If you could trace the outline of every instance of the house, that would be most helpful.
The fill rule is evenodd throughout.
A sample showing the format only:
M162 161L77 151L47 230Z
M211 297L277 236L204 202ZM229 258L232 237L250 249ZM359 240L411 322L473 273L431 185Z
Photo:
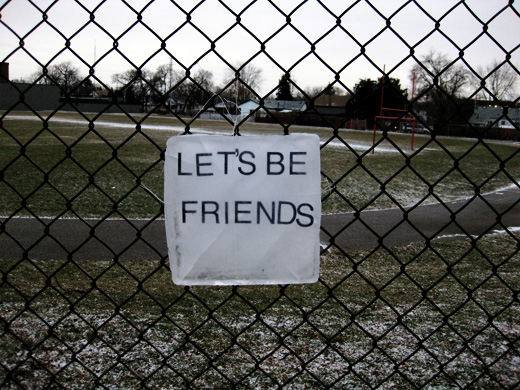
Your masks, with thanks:
M345 116L347 112L347 105L351 97L350 95L321 95L314 99L313 103L314 111L322 115Z
M301 124L313 126L322 126L338 128L347 128L352 129L365 130L367 126L367 120L353 116L351 100L351 95L338 95L322 94L310 100L308 104L310 108L307 110L307 114Z
M286 112L284 113L293 112L300 112L305 111L306 107L307 107L304 101L290 101L282 100L268 99L263 102L263 106L261 108L259 101L255 100L250 100L238 105L238 109L242 116L246 116L256 111L261 115L265 116L267 112Z
M284 100L278 100L270 99L264 101L264 107L267 111L288 112L298 112L305 111L307 106L304 101L300 101L292 100L294 101Z
M504 113L504 107L497 105L495 105L491 102L475 102L474 112L469 121L473 126L480 127L507 128L515 128L514 124L520 128L520 107L507 107L507 117Z
M186 99L178 97L169 96L166 100L164 105L167 107L169 111L178 112L180 112L185 108L186 104Z
M502 102L499 104L489 101L473 101L473 112L468 122L475 128L482 130L486 138L492 138L496 139L520 141L520 105L508 102Z
M239 105L238 106L238 112L243 116L247 116L251 114L253 112L258 109L259 105L258 101L253 100L249 100Z

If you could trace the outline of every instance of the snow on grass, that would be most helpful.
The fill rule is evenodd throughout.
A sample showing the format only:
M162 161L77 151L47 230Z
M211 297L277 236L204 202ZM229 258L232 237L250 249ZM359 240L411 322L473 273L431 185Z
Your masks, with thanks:
M152 262L130 262L106 271L107 262L88 261L75 265L92 278L99 275L95 283L72 277L59 261L33 262L37 266L5 260L1 262L6 282L0 291L0 317L3 323L0 378L5 388L15 388L15 382L30 388L58 387L85 388L104 386L108 388L227 388L231 387L288 388L416 388L434 382L438 388L464 387L481 378L488 385L514 386L520 379L520 358L512 343L520 337L520 304L510 291L520 285L519 256L514 239L508 234L481 239L476 251L468 240L455 243L433 243L435 250L425 251L419 244L387 251L353 253L347 258L337 251L326 254L322 262L321 282L310 285L176 288L171 282L168 269ZM128 282L128 272L137 280L147 279L138 286ZM452 277L438 263L451 263ZM467 262L460 259L459 254L469 250ZM395 267L396 258L402 259L404 265Z
M493 236L510 233L515 233L520 232L520 226L512 226L507 228L507 230L501 229L494 230L486 234L489 236ZM437 236L432 239L436 241L441 240L451 239L462 238L467 238L469 234L451 234L447 235L440 235ZM470 237L476 238L480 237L477 235L473 235Z

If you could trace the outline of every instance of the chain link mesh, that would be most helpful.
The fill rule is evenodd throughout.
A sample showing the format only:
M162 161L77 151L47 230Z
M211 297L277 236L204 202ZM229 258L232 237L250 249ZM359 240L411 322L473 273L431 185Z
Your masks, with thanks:
M519 104L517 95L506 101L492 85L492 74L509 66L515 79L520 73L511 60L518 51L518 41L512 48L493 35L491 26L506 15L520 16L513 1L504 2L484 21L470 1L455 2L444 14L436 15L419 1L403 1L390 12L376 1L286 3L271 1L234 4L224 0L196 3L166 2L172 14L181 15L163 32L148 15L158 2L102 1L97 4L75 0L76 12L83 16L83 23L66 29L50 17L60 2L27 2L30 12L39 14L39 21L22 32L7 18L0 19L2 34L19 43L1 62L7 63L22 55L39 68L38 76L26 84L3 79L15 98L2 100L0 178L0 198L3 204L0 225L1 296L0 377L2 388L477 388L516 388L520 381L519 327L520 247L515 210L519 210L519 146L513 141L496 142L493 138L520 139L520 130L514 116ZM163 234L162 174L166 133L152 131L164 125L184 134L198 132L209 112L221 119L211 125L234 134L249 133L252 119L269 123L275 133L286 134L312 121L322 140L322 168L324 217L322 227L322 269L319 281L312 285L221 287L181 287L172 285ZM386 121L372 121L377 112L363 119L374 125L374 146L360 152L355 133L345 131L375 97L399 89L392 81L392 76L411 61L417 73L432 80L427 86L418 78L417 96L406 96L405 109ZM282 113L267 104L277 85L264 92L247 73L260 59L289 80L292 90L306 101L306 111ZM330 86L312 94L289 75L311 59L332 76ZM441 35L458 55L438 69L415 52L433 35ZM367 96L346 83L341 77L360 61L378 73L379 83ZM502 58L489 73L479 71L466 55L482 38L491 42ZM412 153L392 131L411 115L430 129ZM110 44L93 62L81 55L74 40L91 29L100 30ZM464 113L485 92L501 112L484 126L474 125ZM387 38L405 53L388 71L368 53L371 43ZM463 11L482 31L462 44L455 32L445 31L442 22ZM443 77L455 77L461 63L477 85L465 98L456 97L442 87ZM335 88L351 96L345 112L339 118L317 109L328 88ZM132 71L116 90L95 70L117 56ZM398 27L401 15L411 8L434 27L423 36L410 37ZM337 34L350 38L353 48L340 64L330 63L320 52ZM69 84L58 78L52 67L65 53L89 75ZM218 60L232 76L219 90L212 87L199 69L209 58ZM160 82L146 69L161 55L182 71L177 79ZM40 52L28 48L44 27L64 44L45 59ZM259 2L280 25L271 32L257 32L250 23ZM333 20L328 27L296 23L299 10L311 6ZM239 32L248 59L237 66L225 48L228 35ZM346 22L361 6L366 17L382 26L356 35ZM112 92L93 113L78 96L91 87ZM223 20L214 31L194 16L210 3L219 9ZM209 48L200 54L176 51L189 29ZM134 33L145 35L150 43L137 62L127 51ZM42 85L58 86L56 103L51 107L34 99ZM283 34L290 34L291 41L302 41L307 49L282 58ZM258 102L258 108L243 116L235 109L239 93ZM134 23L121 27L104 9L117 2L118 13L133 15ZM444 103L432 124L421 114L436 97ZM477 214L491 222L478 231L464 217ZM497 201L487 193L502 187L509 202ZM130 91L142 112L138 115L128 103ZM406 230L416 237L412 243L399 241ZM12 1L0 7L1 14L21 3ZM511 125L500 133L496 125L505 119ZM389 149L396 156L378 165ZM418 214L428 207L426 224ZM382 208L387 214L371 214Z

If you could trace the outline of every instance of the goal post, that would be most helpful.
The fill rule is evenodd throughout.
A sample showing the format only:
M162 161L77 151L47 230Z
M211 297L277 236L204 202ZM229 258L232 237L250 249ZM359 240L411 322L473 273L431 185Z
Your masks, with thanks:
M376 136L378 120L406 121L404 123L412 122L411 139L411 150L415 149L414 148L414 139L416 123L416 118L412 115L411 111L404 109L400 109L384 107L384 93L385 75L384 72L382 78L381 99L380 110L379 114L374 117L373 145L372 149L372 153L376 152L375 151ZM413 73L412 82L412 94L411 99L413 102L415 90L415 80L416 76L414 71ZM403 116L392 116L393 113L404 113ZM385 113L389 113L386 116Z

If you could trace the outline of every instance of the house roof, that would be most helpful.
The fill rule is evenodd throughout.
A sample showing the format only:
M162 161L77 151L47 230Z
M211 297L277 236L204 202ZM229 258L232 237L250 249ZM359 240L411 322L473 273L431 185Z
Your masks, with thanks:
M275 110L284 110L301 111L305 110L306 106L305 101L296 101L278 100L270 99L264 101L264 107L268 109Z
M314 104L315 107L345 107L348 101L350 100L351 96L339 95L321 95L315 99Z
M263 102L263 108L270 110L283 111L281 110L301 111L305 110L307 104L303 101L290 101L282 100L268 99ZM238 107L241 107L252 102L257 105L260 103L256 100L249 100L239 105Z
M282 100L268 99L264 101L263 108L270 110L281 111L285 110L296 111L304 111L307 106L304 101L300 100ZM248 100L248 101L238 105L238 107L242 107L248 104L253 103L258 106L259 102L256 100Z
M257 106L259 105L258 101L256 100L248 100L240 104L238 104L238 107L241 107L247 105L251 103Z
M471 117L470 122L476 125L480 125L481 124L485 125L496 120L503 117L504 119L520 122L520 108L509 108L507 112L507 119L504 115L504 109L501 107L496 107L489 105L487 106L476 106L472 116Z

